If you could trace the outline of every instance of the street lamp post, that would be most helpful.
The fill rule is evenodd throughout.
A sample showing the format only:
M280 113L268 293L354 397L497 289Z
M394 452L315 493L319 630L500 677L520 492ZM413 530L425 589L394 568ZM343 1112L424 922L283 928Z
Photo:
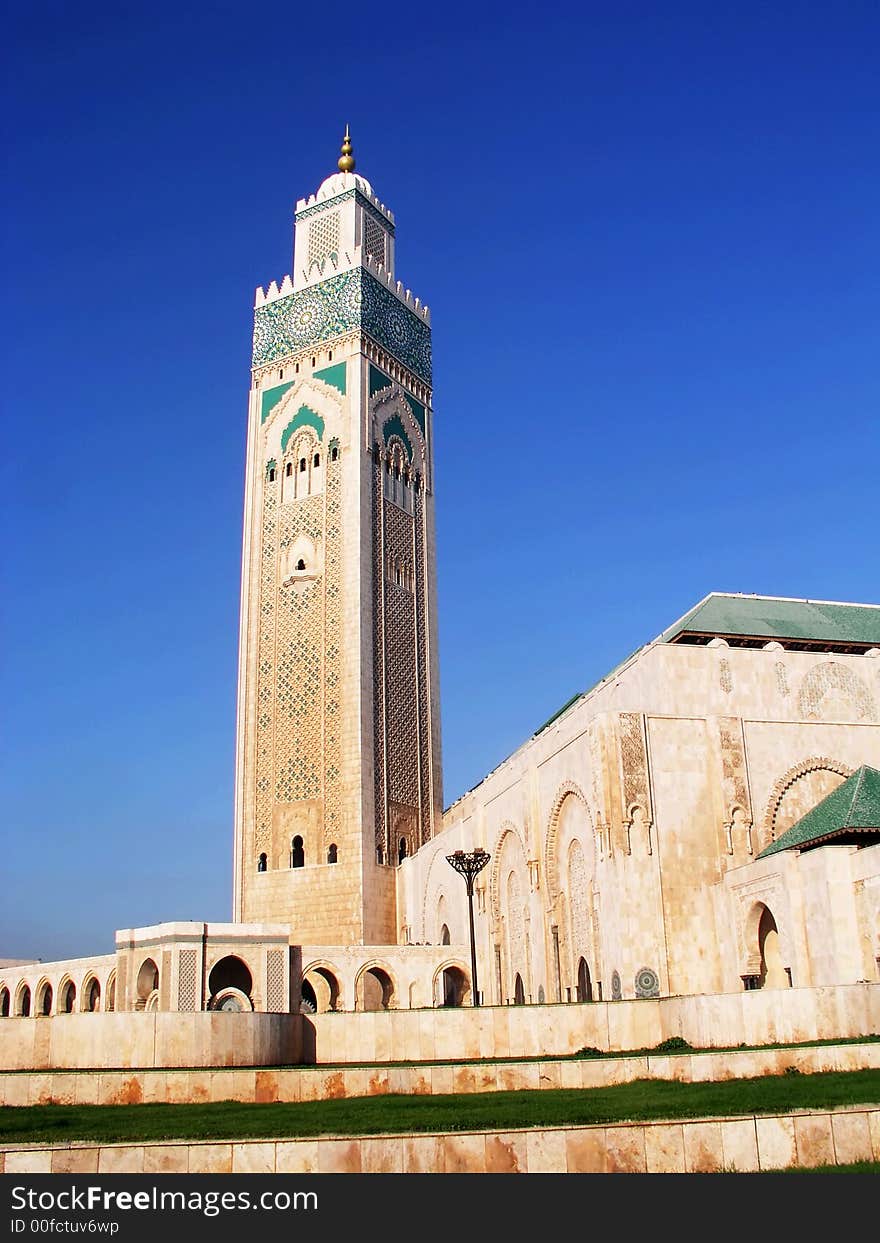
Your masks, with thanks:
M476 1007L480 1005L478 988L473 903L474 879L490 860L490 854L481 848L476 848L473 852L467 853L460 849L447 856L447 861L465 880L468 899L472 980L472 1005Z

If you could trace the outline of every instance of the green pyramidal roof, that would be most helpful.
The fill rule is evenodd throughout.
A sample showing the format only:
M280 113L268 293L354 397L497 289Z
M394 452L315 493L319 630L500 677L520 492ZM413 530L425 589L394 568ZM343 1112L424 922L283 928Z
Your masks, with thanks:
M790 848L807 849L830 840L853 842L875 834L880 841L880 770L863 765L769 846L759 854L759 858Z
M712 637L748 637L756 641L787 640L808 645L818 644L851 645L857 650L880 645L880 606L876 605L712 593L660 635L661 642L700 642Z

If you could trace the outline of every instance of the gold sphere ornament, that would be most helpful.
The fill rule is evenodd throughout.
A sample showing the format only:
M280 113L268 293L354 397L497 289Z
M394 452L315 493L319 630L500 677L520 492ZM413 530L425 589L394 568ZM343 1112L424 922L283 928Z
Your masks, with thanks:
M341 149L341 153L338 163L339 170L344 173L353 172L355 168L355 160L353 156L353 149L348 125L347 125Z

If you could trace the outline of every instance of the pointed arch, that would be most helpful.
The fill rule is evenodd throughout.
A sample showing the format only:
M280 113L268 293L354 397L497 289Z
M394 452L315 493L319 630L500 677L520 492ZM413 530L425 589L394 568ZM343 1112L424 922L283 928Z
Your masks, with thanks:
M434 972L432 980L432 990L431 994L435 1004L447 1007L457 1007L469 1004L471 991L470 971L461 960L450 958L441 963Z
M343 1010L342 974L337 965L329 960L319 959L311 962L303 968L302 975L303 982L309 985L315 1000L315 1012Z
M80 992L80 1011L85 1012L98 1012L101 1008L102 989L98 977L90 971L84 979Z
M281 434L281 450L283 455L286 451L287 445L299 430L308 426L314 429L320 442L323 438L325 425L323 418L308 406L302 405Z
M560 886L558 852L558 838L560 824L566 800L571 797L582 804L586 814L591 834L594 836L594 824L588 801L580 787L572 781L566 781L559 786L555 793L545 837L545 874L548 898L548 903L551 907L560 894Z
M513 838L518 846L522 856L524 870L527 869L525 844L518 828L510 821L503 821L500 827L494 848L490 875L490 907L494 924L497 929L500 925L502 916L502 888L504 881L501 874L502 862L505 847L509 838Z
M60 982L57 990L56 1013L71 1013L75 1012L78 992L75 982L67 973Z
M795 783L812 773L822 771L837 775L843 780L852 775L854 770L842 761L825 756L812 756L791 768L777 780L769 797L764 818L761 847L768 845L778 837L777 819L784 797Z
M52 984L48 977L43 977L36 988L34 1013L38 1016L49 1016L52 1012L54 993Z
M16 989L13 1014L18 1017L31 1017L33 1012L32 995L32 991L30 985L27 981L20 981Z
M422 429L414 415L412 408L403 390L395 383L375 395L370 402L375 439L384 448L394 436L398 437L405 447L410 464L416 471L424 471L427 460L426 446Z
M323 442L325 433L338 435L342 425L342 415L345 399L334 387L313 381L311 376L296 382L272 408L263 424L264 443L263 454L266 459L274 458L280 461L292 436L299 430L308 429ZM299 417L303 411L308 411L308 416Z
M450 846L436 848L427 867L422 888L422 914L421 939L422 943L434 943L435 919L440 899L448 891L445 881L453 876L450 866L446 861L446 854L450 853Z
M372 1009L397 1009L399 1004L397 983L392 969L388 963L379 959L372 959L361 966L355 978L355 1008L359 1010ZM368 987L371 983L380 993L382 997L376 996L372 1001L368 994Z

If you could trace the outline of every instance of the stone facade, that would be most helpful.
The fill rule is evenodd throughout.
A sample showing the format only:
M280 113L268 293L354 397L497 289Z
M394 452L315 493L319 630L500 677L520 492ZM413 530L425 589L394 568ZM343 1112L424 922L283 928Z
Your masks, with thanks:
M761 973L760 916L766 908L776 923L780 973L773 986L798 987L880 979L880 846L830 845L801 854L790 850L758 861L757 854L862 763L880 764L880 660L867 656L657 642L648 645L545 728L446 812L442 833L399 869L400 920L425 942L437 939L440 910L454 940L468 935L463 887L444 860L453 849L483 847L493 859L478 881L475 911L481 989L489 1005L513 1001L519 975L527 1001L733 992ZM817 672L830 664L851 692L816 701L810 696Z

